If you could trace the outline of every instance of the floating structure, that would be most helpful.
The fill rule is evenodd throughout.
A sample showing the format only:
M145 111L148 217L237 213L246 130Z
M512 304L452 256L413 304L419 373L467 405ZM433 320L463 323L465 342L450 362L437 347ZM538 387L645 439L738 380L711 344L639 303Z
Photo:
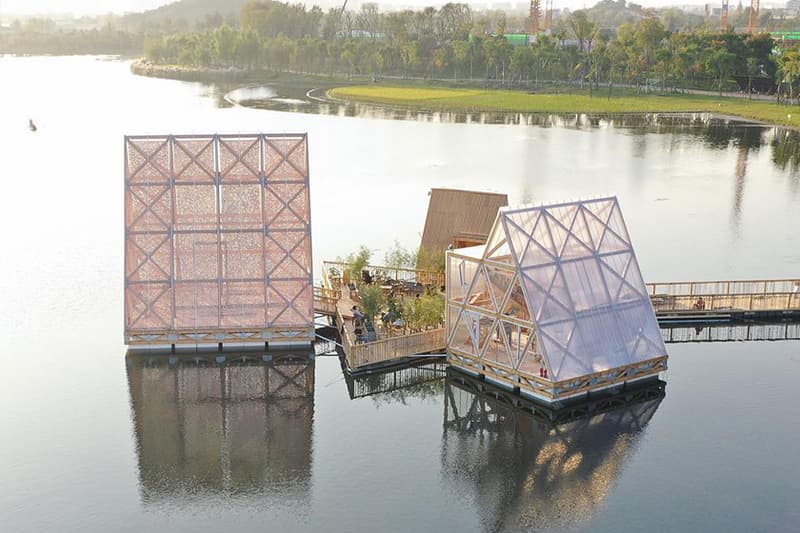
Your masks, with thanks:
M507 195L495 193L439 188L435 188L430 190L430 200L421 242L420 249L429 255L440 254L450 246L457 248L477 245L485 243L499 208L508 205Z
M666 368L667 353L647 289L644 284L617 200L613 197L521 209L500 209L487 245L447 252L447 360L453 366L511 386L546 401L555 401L655 375Z
M131 136L125 138L125 343L133 347L173 348L182 345L220 347L224 344L308 344L314 337L312 282L312 262L307 135L259 135Z

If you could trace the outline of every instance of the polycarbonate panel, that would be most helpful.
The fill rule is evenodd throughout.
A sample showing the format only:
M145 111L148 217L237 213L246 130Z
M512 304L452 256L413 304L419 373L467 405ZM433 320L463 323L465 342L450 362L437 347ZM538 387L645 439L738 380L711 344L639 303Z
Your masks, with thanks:
M483 308L490 312L495 312L496 308L493 298L490 292L489 283L486 273L483 267L480 267L473 282L473 286L469 296L466 301L467 304L474 306Z
M462 303L468 292L480 264L478 261L468 260L460 257L448 256L448 274L446 280L448 289L447 293L450 300Z
M469 311L463 311L457 316L451 331L449 333L450 335L449 346L472 355L477 356L478 354L473 342L473 320L468 317Z
M541 349L550 369L550 378L556 382L643 361L667 354L616 197L583 202L501 211L500 215L519 270L528 308L541 335Z
M312 268L306 135L212 135L196 136L125 137L126 305L126 337L137 334L224 330L227 334L240 329L309 328L313 326Z
M491 330L490 335L487 336L483 353L483 358L490 361L507 366L510 366L508 358L507 349L504 337L504 333L500 330L500 324L496 322L497 323L491 324Z

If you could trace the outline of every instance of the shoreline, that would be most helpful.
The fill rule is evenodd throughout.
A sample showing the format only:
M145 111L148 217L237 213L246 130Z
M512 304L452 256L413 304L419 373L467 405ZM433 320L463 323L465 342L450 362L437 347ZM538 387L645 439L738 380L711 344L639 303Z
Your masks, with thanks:
M644 96L626 95L613 96L595 95L532 94L520 91L486 89L474 90L430 87L424 88L393 85L389 86L360 85L330 89L327 93L333 101L384 105L435 112L487 112L610 115L661 114L708 114L723 120L736 120L766 126L777 126L800 130L800 107L781 104L770 101L701 95Z
M611 115L672 114L676 115L707 114L719 119L740 121L770 127L784 127L800 131L800 107L763 100L751 100L737 97L688 94L653 95L639 96L624 93L607 97L603 88L591 97L585 94L528 93L520 90L453 87L441 82L396 84L369 84L335 75L321 75L227 68L200 68L153 64L140 57L131 63L131 72L136 75L184 81L230 84L277 83L293 85L314 84L313 90L324 90L325 99L341 104L362 103L397 109L430 112L563 114Z

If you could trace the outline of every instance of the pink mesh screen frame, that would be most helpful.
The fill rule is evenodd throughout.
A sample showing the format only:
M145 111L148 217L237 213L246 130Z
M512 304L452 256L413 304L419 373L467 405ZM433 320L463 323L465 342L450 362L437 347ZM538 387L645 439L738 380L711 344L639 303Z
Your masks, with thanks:
M266 341L281 335L292 339L313 334L312 266L307 135L256 135L158 136L125 137L125 343L169 343L208 340Z

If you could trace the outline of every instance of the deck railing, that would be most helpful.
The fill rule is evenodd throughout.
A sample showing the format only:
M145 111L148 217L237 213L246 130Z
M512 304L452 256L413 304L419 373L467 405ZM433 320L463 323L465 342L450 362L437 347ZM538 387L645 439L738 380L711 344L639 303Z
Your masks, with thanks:
M784 310L800 310L800 280L789 279L779 280L751 280L661 283L646 284L656 312L684 311L743 310L747 311Z
M426 286L433 286L440 287L444 286L445 280L445 274L441 272L376 265L366 265L364 269L375 279L392 279L398 281L419 283ZM338 288L342 281L342 276L348 267L347 263L332 261L323 261L323 279L327 287ZM338 272L338 275L332 275L332 272Z
M341 295L340 291L323 287L314 287L313 292L313 306L315 312L331 316L336 315L337 303Z
M445 351L445 331L443 327L435 329L366 343L355 343L348 333L342 335L342 342L345 347L349 367L354 370L362 367L405 357L432 352Z

